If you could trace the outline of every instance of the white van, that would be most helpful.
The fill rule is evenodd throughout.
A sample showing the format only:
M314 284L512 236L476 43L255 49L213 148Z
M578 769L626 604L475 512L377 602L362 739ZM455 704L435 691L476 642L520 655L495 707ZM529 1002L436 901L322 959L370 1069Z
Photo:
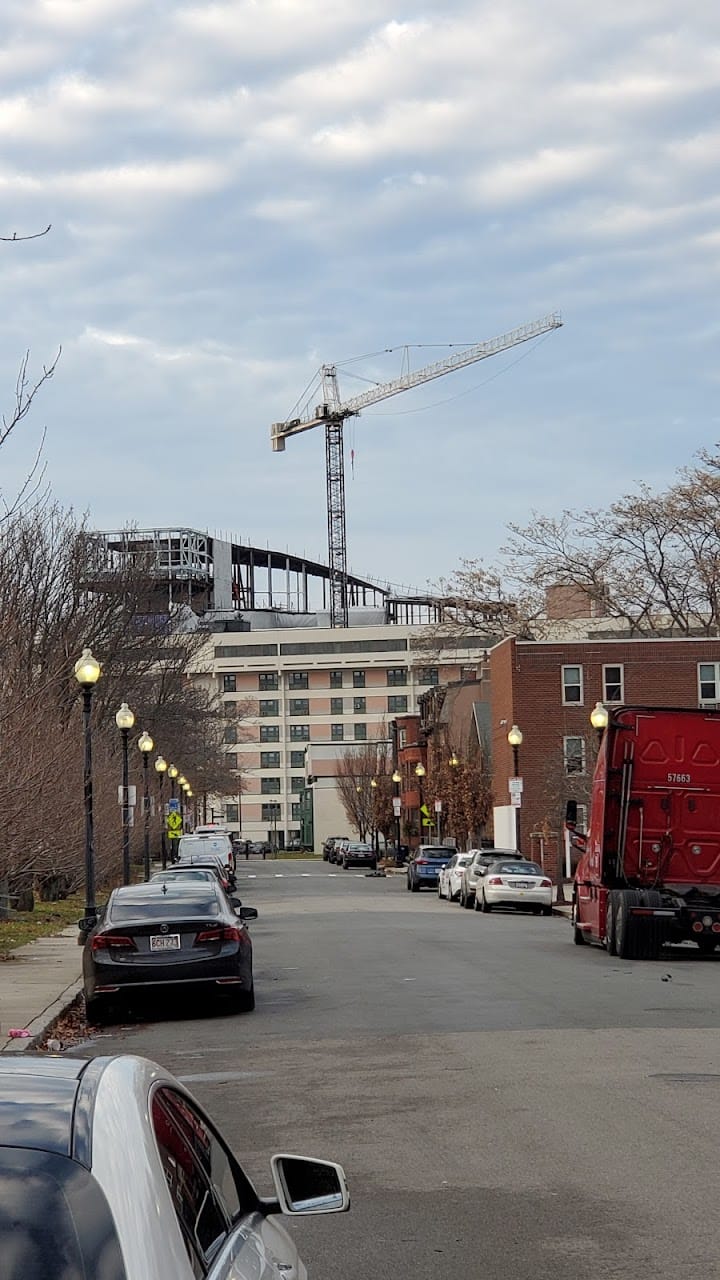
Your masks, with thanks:
M182 836L178 842L177 856L179 862L187 861L191 856L194 858L211 855L221 857L230 874L234 876L235 860L231 837L226 832L215 831L211 833L195 833Z

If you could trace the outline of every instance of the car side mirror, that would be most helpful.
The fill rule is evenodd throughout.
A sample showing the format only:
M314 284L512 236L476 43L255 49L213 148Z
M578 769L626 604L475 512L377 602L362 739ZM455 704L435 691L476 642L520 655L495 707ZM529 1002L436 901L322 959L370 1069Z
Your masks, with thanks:
M258 918L258 912L256 908L243 906L236 907L236 915L243 920L254 920Z
M277 1154L271 1158L271 1169L281 1211L287 1214L304 1215L343 1212L349 1210L350 1202L344 1171L339 1164L327 1161L287 1154Z
M242 907L242 900L238 897L234 896L230 896L230 901L232 906L236 909Z

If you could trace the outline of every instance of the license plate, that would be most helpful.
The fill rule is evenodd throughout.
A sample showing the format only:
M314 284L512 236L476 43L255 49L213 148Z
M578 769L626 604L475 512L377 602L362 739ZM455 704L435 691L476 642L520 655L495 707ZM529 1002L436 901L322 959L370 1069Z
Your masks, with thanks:
M150 948L151 952L178 950L180 949L180 934L169 935L150 935Z
M511 887L514 887L520 890L524 890L532 888L532 883L526 882L510 882Z

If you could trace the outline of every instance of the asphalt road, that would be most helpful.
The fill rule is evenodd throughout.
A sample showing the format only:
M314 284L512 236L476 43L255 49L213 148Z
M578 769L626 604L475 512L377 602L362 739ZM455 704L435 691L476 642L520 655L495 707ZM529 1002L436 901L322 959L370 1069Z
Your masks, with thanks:
M496 913L488 917L440 902L433 893L407 894L402 877L371 878L314 862L241 863L237 892L261 914L253 926L257 1003L254 1014L207 1016L206 1010L165 1011L98 1036L90 1051L127 1050L155 1058L185 1080L219 1123L261 1191L269 1193L268 1157L278 1149L337 1158L346 1168L354 1200L350 1215L292 1222L311 1280L446 1280L458 1277L527 1280L641 1276L677 1280L678 1274L716 1274L720 1252L720 958L702 959L689 948L650 964L628 964L587 947L573 947L568 921Z

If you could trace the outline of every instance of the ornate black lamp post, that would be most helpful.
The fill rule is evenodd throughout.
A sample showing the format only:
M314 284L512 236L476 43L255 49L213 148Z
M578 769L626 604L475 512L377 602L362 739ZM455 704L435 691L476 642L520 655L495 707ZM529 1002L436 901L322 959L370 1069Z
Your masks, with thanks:
M95 900L95 878L93 812L91 714L93 690L101 674L100 665L92 654L90 648L85 648L74 666L74 674L83 693L84 771L85 855L85 915L80 927L81 933L86 935L93 927L97 918L97 908Z
M138 739L138 747L143 757L143 799L144 821L144 878L147 882L150 877L150 810L149 787L149 755L154 746L153 740L145 729Z
M135 715L124 701L115 716L117 726L120 730L122 741L122 866L123 884L128 885L130 881L130 829L129 776L128 743L129 733L135 722Z
M161 827L161 857L162 869L165 870L167 863L167 852L165 826L165 818L163 800L164 783L165 773L168 767L163 755L159 755L155 761L154 767L158 776L159 788L159 800Z
M523 738L522 730L514 723L508 734L508 741L512 748L513 754L513 768L515 778L519 778L519 748L522 744ZM516 834L516 850L521 853L521 835L520 802L516 806L515 820ZM522 796L521 794L517 799L521 800Z

